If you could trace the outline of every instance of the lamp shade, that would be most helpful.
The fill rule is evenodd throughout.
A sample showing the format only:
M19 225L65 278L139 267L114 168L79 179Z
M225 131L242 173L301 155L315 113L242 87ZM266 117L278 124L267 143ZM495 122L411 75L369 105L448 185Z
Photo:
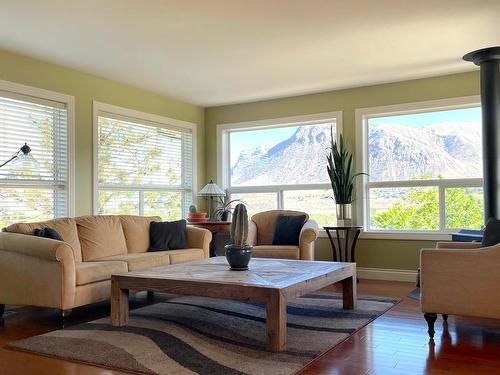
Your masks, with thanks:
M20 171L23 172L35 172L39 169L40 165L36 159L31 155L31 148L25 143L11 158L1 164L0 163L0 168L5 166L10 163L9 167L6 167L16 171L16 173Z
M225 192L216 184L211 179L210 181L203 189L198 192L198 196L209 197L220 197L225 196Z
M32 156L30 152L28 153L22 153L19 155L12 161L11 166L13 169L20 170L35 171L40 168L40 166L37 160Z

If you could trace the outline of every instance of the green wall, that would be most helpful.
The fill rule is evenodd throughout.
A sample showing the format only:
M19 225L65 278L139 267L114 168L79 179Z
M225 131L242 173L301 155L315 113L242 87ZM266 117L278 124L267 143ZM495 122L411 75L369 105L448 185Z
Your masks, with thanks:
M205 182L205 159L204 108L196 106L170 98L71 69L12 53L4 50L0 50L0 79L54 91L75 97L76 181L75 180L76 191L75 214L79 215L92 214L92 104L93 100L186 121L197 124L198 185L202 186Z
M216 125L219 124L343 110L343 121L344 133L351 145L355 145L354 117L356 108L368 107L479 94L479 72L474 72L372 86L258 102L208 108L204 108L88 74L6 51L0 49L0 79L64 93L75 97L76 125L76 215L90 214L92 210L92 104L93 100L195 123L198 125L198 190L208 179L217 177L216 152ZM361 240L358 246L358 264L362 267L397 269L417 269L420 247L434 247L434 241ZM326 238L319 238L317 246L317 259L331 259L331 251Z
M355 143L355 109L360 108L456 97L474 95L479 94L479 76L478 71L466 73L378 85L272 100L241 104L207 108L205 114L206 140L206 154L207 178L216 178L217 174L216 155L216 124L258 120L335 111L343 111L343 132L350 144L354 147ZM357 262L360 267L415 270L419 263L419 250L423 247L435 247L435 241L366 240L360 240L357 250ZM331 252L327 238L319 238L317 245L316 255L317 259L331 259Z

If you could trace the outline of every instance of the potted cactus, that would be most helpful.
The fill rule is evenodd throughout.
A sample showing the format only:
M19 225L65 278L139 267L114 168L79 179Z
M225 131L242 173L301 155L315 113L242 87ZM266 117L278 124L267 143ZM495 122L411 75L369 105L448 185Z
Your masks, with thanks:
M230 266L231 270L239 271L248 270L248 266L252 253L252 247L246 243L248 234L248 218L245 205L240 203L234 208L230 233L231 234L232 244L226 245L225 250L226 258Z

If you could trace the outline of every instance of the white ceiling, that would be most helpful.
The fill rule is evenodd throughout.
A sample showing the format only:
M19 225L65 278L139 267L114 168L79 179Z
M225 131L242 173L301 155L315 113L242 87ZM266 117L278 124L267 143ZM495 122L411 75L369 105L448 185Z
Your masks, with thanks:
M198 105L209 106L251 101L467 71L474 69L473 64L461 61L462 55L471 50L500 44L500 0L199 0L0 0L0 47L163 94Z

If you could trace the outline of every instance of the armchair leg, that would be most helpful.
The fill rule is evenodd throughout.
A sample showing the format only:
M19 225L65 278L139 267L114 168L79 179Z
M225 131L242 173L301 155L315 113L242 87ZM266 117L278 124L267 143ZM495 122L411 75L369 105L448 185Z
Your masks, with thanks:
M64 319L70 316L72 312L72 309L65 309L60 311L61 315L60 315L62 319Z
M426 313L425 312L424 317L428 325L428 332L430 339L433 339L434 337L435 332L434 328L434 324L437 319L437 314L433 313Z
M4 304L0 304L0 327L3 326L4 326L4 322L3 315L5 310L5 306Z

